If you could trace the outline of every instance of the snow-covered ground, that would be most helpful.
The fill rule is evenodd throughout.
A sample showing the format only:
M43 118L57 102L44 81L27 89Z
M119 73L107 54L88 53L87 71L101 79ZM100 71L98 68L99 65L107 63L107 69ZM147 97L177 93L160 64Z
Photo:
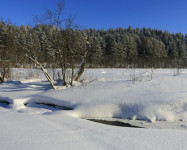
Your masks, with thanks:
M0 145L2 150L10 150L15 149L19 150L32 149L46 150L75 149L79 150L86 149L91 149L95 150L104 149L110 150L117 149L163 149L170 149L183 150L187 149L187 70L180 70L180 75L174 76L176 70L166 69L158 69L156 70L150 69L87 69L84 74L80 83L75 83L76 86L65 89L58 87L55 91L49 89L50 85L44 80L43 76L37 75L37 79L19 81L9 81L0 85ZM86 120L84 119L94 119L119 121L145 128L135 128L111 126ZM62 110L61 106L74 109L72 110ZM15 70L15 73L20 74L20 70ZM56 105L60 107L52 107ZM44 104L51 104L51 106Z

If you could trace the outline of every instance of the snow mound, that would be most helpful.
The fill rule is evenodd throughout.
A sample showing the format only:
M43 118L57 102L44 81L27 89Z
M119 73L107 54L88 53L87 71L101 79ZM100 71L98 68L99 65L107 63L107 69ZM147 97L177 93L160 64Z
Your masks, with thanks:
M115 114L119 112L119 110L120 110L118 105L113 104L109 104L105 103L106 104L87 104L81 105L77 107L76 108L73 113L74 115L75 116L83 118L97 118L112 117L110 118L114 117Z
M120 118L136 120L145 120L150 122L161 121L186 121L187 119L187 101L182 102L178 103L170 104L165 104L161 103L156 104L150 103L149 104L145 103L138 103L116 104L111 104L107 103L101 104L86 104L78 106L77 106L73 112L73 116L84 118Z
M184 102L179 101L181 102L169 104L165 103L148 103L135 103L123 104L119 105L120 111L116 114L112 117L131 119L134 120L146 120L151 122L160 121L182 121L187 120L187 101L182 101Z

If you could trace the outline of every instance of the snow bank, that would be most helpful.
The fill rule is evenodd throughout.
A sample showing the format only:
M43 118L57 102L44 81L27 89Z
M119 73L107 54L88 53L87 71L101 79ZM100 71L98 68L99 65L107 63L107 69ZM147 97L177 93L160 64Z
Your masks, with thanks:
M88 70L82 78L90 79L91 82L84 83L83 85L62 90L50 91L37 95L30 101L49 102L68 107L74 108L74 116L78 116L82 118L89 118L95 117L99 118L110 117L124 118L142 120L146 120L151 122L158 121L187 121L187 77L186 70L183 70L183 73L179 76L173 76L172 70L155 70L150 79L150 73L153 73L153 71L142 70L138 70L134 71L143 79L140 81L132 82L129 78L129 70L117 69L95 69L93 70Z
M114 104L110 104L104 103L106 104L88 104L77 106L73 112L73 116L74 116L82 118L104 118L108 117L111 118L115 116L115 114L119 112L119 106Z
M118 111L119 112L112 117L123 118L131 119L136 120L134 119L141 120L145 120L153 122L156 121L187 121L187 101L179 101L181 102L176 102L171 104L163 103L165 102L159 103L151 103L153 102L145 103L140 103L140 102L128 104L123 104L119 105L120 110Z
M15 92L12 92L10 98L13 99L22 99L27 98L26 103L38 102L39 103L45 103L72 108L74 116L78 116L82 118L95 117L99 118L110 117L124 118L142 120L146 120L151 122L158 121L187 121L187 74L187 70L182 70L180 76L174 76L172 70L166 69L160 69L156 70L150 69L136 69L132 70L124 69L87 69L81 79L85 83L79 84L76 86L61 90L55 90L43 91L46 83L43 81L35 80L31 80L32 82L25 81L18 85L14 85L14 87L7 85L7 90L11 87L12 89L16 88ZM142 80L132 81L130 76L131 72L140 79ZM7 91L3 92L2 90L1 94L6 94ZM37 93L34 95L31 93Z
M137 103L117 104L119 105L113 104L93 104L81 105L75 108L73 115L78 117L85 118L120 118L136 120L144 120L152 122L159 121L187 121L187 101L183 102L170 104L166 104L160 103L161 104L149 103Z

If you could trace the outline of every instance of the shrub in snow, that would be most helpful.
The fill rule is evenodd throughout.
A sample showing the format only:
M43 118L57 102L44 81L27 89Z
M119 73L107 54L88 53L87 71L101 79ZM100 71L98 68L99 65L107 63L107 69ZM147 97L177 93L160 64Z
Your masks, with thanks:
M146 74L150 81L151 79L152 81L154 74L154 69L153 68L149 70L146 72Z
M174 77L175 76L179 76L181 73L181 69L179 68L174 68L176 69L172 69Z
M132 81L132 83L135 83L137 81L142 81L142 76L140 73L139 75L135 68L131 68L133 69L128 69L130 81Z

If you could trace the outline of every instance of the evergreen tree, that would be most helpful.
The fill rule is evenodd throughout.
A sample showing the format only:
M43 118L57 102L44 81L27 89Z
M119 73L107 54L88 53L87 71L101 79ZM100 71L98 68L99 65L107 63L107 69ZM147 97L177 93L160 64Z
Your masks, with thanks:
M172 60L180 58L179 57L177 47L177 45L175 41L173 41L170 48L169 52L169 56Z
M153 56L152 49L152 44L151 40L143 35L141 38L141 44L139 49L139 53L138 51L141 61L141 62L143 66L148 65L150 60Z
M50 55L49 54L51 51L49 43L45 32L43 32L41 36L41 41L40 42L41 50L40 48L41 52L40 58L39 58L41 62L48 62L46 61L50 60Z
M18 48L16 54L17 52L17 61L18 59L17 64L18 66L25 65L26 61L28 61L25 56L26 52L27 54L26 47L26 33L24 29L23 31L23 25L19 32L18 39Z
M99 42L98 38L93 38L91 44L90 52L89 53L90 55L89 60L91 61L88 61L96 67L101 66L101 62L103 53L101 47L100 40Z
M133 65L135 61L136 61L138 53L137 52L137 48L135 40L134 41L133 37L129 36L128 38L127 49L127 58L128 62L131 66L132 63Z

